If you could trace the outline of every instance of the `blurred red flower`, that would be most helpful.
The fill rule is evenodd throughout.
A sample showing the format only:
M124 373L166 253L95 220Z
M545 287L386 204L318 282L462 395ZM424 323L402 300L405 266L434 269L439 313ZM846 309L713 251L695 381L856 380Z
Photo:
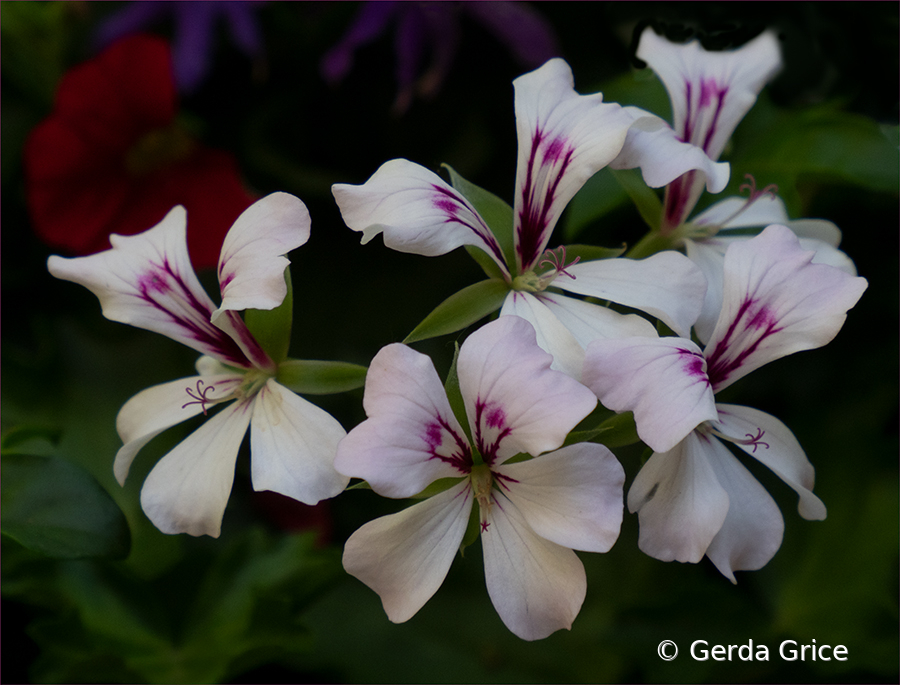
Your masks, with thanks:
M98 56L71 69L59 82L54 112L30 133L24 152L28 204L35 232L46 244L79 256L108 249L110 233L133 235L156 225L174 205L187 207L189 252L196 269L215 267L224 236L238 215L254 201L241 182L237 165L230 153L205 147L192 138L176 118L177 105L170 51L164 39L136 34L116 42Z

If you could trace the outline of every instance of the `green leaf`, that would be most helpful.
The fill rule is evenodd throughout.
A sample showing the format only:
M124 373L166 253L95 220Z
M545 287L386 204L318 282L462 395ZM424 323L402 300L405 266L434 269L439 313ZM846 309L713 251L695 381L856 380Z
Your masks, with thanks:
M286 296L280 305L271 310L247 309L244 318L246 324L251 333L264 350L277 365L287 358L289 349L291 334L293 305L292 284L289 268L286 268L284 274L287 290Z
M476 322L496 310L500 308L509 290L509 285L504 281L497 279L490 279L470 285L450 296L434 309L405 339L403 343L411 343L458 331Z
M639 169L632 169L628 170L612 170L611 173L635 204L642 218L649 227L654 231L658 230L663 212L662 203L654 190L647 186L643 179Z
M565 257L570 264L577 256L582 262L604 259L616 258L625 252L625 246L617 248L608 248L591 245L574 244L565 246Z
M602 444L610 448L626 446L640 442L640 438L637 434L632 412L625 412L608 418L595 428L576 431L572 431L567 437L564 444L566 446L582 442L594 442Z
M130 534L125 517L110 496L88 472L74 464L57 457L7 453L3 455L2 493L0 503L2 507L3 533L27 548L55 558L126 557L130 548Z
M367 367L347 362L287 359L279 365L276 380L294 392L302 394L329 394L340 393L364 387Z
M450 176L452 187L461 193L473 206L491 230L499 243L508 266L516 264L513 233L513 209L508 203L492 193L468 181L461 176L449 165L444 163L443 167L447 169Z
M590 178L572 199L567 207L562 231L563 239L567 242L573 240L586 228L604 216L627 203L628 195L622 186L612 175L612 171L607 167L599 171Z
M444 386L448 399L450 405L454 415L468 438L470 445L472 444L472 435L464 402L459 384L457 365L460 347L458 343L455 343L454 356Z

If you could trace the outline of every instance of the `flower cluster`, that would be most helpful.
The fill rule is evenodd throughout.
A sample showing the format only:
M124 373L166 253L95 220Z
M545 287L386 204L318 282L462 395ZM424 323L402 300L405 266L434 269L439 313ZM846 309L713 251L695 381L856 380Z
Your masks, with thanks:
M534 641L573 624L587 593L586 572L575 552L607 552L618 539L625 501L640 523L639 548L656 559L698 563L706 555L725 577L764 566L781 545L784 522L774 501L727 445L764 464L799 494L801 517L822 520L826 507L813 493L814 469L791 431L775 418L755 409L716 402L716 395L756 368L793 353L823 346L834 338L867 285L837 246L840 235L835 225L819 220L791 221L771 187L758 192L751 176L748 198L730 197L689 219L702 192L722 192L732 170L718 159L738 124L781 63L777 39L767 32L732 52L709 53L695 43L674 45L647 29L636 52L660 76L673 102L672 125L644 110L576 92L570 67L558 57L514 81L518 155L512 206L450 171L450 181L405 158L386 162L363 185L335 184L332 191L346 225L368 242L378 235L394 250L434 257L465 246L488 276L437 307L407 342L474 327L460 346L444 383L430 359L405 343L388 344L373 357L364 379L365 420L347 432L337 420L296 393L309 389L299 378L313 363L286 357L292 299L286 255L309 238L310 218L302 201L283 193L270 194L243 211L223 240L217 272L222 302L217 307L202 288L187 257L187 213L180 205L144 234L111 236L111 250L79 258L50 257L51 274L83 285L98 295L105 317L169 336L200 353L196 375L149 388L125 403L116 425L124 444L113 465L121 484L139 450L163 430L203 413L209 419L154 466L140 493L144 512L162 532L218 536L243 435L250 429L252 485L311 504L340 494L353 478L383 497L422 501L361 526L345 543L343 567L379 595L390 621L406 622L437 592L459 550L481 538L488 594L502 620L518 637ZM603 168L638 169L648 188L665 188L658 221L630 253L584 246L547 247L564 208L593 175ZM653 451L624 496L625 472L610 449L631 417L638 437ZM364 385L359 382L325 384L330 392ZM482 318L499 310L499 316L479 327ZM364 12L399 11L393 5Z

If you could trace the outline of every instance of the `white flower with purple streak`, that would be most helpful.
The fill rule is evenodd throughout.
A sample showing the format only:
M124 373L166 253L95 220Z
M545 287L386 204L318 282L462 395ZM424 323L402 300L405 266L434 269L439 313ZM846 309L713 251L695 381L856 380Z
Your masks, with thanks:
M158 225L136 236L111 235L112 248L94 255L71 259L51 256L47 266L53 276L81 284L96 294L108 319L163 334L204 354L197 362L198 375L151 387L135 395L121 408L116 427L124 444L115 457L114 472L123 485L135 456L145 444L171 426L230 402L160 460L148 475L141 492L141 505L153 524L163 532L218 536L232 485L237 455L247 429L251 428L251 476L254 489L275 491L309 504L337 495L349 481L332 468L337 445L346 432L333 417L276 382L278 366L251 334L238 312L248 308L270 310L281 304L288 290L283 273L289 262L284 255L307 241L310 230L309 213L299 198L279 192L257 201L239 217L224 239L218 267L222 304L217 308L198 281L187 254L185 209L175 206Z
M515 106L519 146L513 221L513 254L507 254L487 223L463 195L431 171L401 158L384 163L364 185L335 184L333 192L347 226L363 233L363 243L382 233L386 245L393 249L432 257L465 245L479 248L490 256L510 290L500 313L523 316L535 326L539 345L554 356L554 367L579 378L586 344L597 337L656 335L654 327L639 315L625 315L556 290L618 303L652 314L681 335L688 335L702 303L706 283L697 268L681 254L666 251L643 260L609 259L567 264L565 250L546 251L551 234L566 204L592 175L615 160L618 168L640 167L648 184L662 186L691 169L702 169L720 191L727 181L727 165L714 165L698 147L676 140L675 132L659 118L636 108L603 102L602 94L583 96L574 91L571 69L562 59L553 59L537 70L514 80ZM628 157L619 156L632 129L653 133L653 146L630 145Z
M731 442L772 470L800 495L799 512L806 519L825 519L826 510L812 491L815 471L791 431L774 417L749 407L716 403L714 395L754 369L795 352L821 347L833 339L868 283L829 265L811 263L815 253L802 249L796 236L785 226L772 225L754 238L730 244L725 256L724 303L716 326L704 350L688 339L670 337L596 340L587 349L583 379L605 406L616 411L632 411L640 438L655 451L637 476L628 493L629 510L640 514L640 548L647 554L666 561L698 562L705 553L722 573L734 582L734 570L755 570L765 565L781 545L784 521L773 499L720 441Z
M532 326L519 317L503 316L473 333L460 348L457 364L459 384L472 441L457 419L430 359L400 343L384 347L373 360L366 381L364 404L368 417L339 443L335 466L344 474L365 479L376 493L393 498L411 498L438 480L446 489L402 511L367 523L347 540L343 558L344 568L379 594L390 621L403 622L412 617L440 587L464 538L473 504L477 502L488 592L499 615L510 630L523 639L535 640L572 625L586 594L585 570L573 550L606 552L617 540L623 512L622 491L624 471L610 451L600 444L580 443L558 449L571 429L595 407L596 399L587 388L564 374L550 369L551 356L538 347ZM523 453L537 458L510 463L511 458Z

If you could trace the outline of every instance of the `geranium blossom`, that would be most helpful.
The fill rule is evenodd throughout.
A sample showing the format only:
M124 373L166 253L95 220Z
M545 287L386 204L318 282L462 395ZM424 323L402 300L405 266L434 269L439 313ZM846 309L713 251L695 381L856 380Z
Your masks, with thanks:
M724 260L724 300L720 317L703 351L688 338L638 338L594 341L587 350L583 380L609 409L633 412L638 434L654 452L637 476L628 494L629 510L640 513L640 548L658 559L698 562L705 553L722 573L734 581L733 571L758 569L768 562L780 546L784 522L774 501L720 441L730 442L770 468L800 495L799 512L806 519L824 519L825 507L812 492L815 471L791 431L775 418L752 408L715 403L715 394L758 367L795 352L825 346L836 334L868 283L829 265L811 263L815 253L802 249L796 236L785 226L772 225L756 237L729 245Z
M109 234L133 235L159 222L174 205L184 205L192 217L188 239L189 254L196 268L214 268L225 233L241 212L255 199L244 189L235 161L229 153L204 147L192 137L176 119L177 107L170 52L164 39L140 35L119 40L96 57L70 70L59 83L53 114L34 128L24 148L28 206L35 232L45 243L74 255L89 254L109 248Z
M376 493L392 498L410 498L440 479L456 479L450 487L403 511L368 522L347 540L343 560L346 570L379 593L389 619L400 623L411 618L440 587L464 537L473 504L477 502L488 592L502 620L517 636L533 641L572 624L586 595L584 567L571 549L606 552L617 539L622 516L623 470L609 450L600 444L580 443L559 449L569 431L596 406L596 399L582 384L550 368L551 357L537 346L533 328L519 317L502 317L473 333L461 347L457 363L459 386L473 440L457 419L430 359L402 344L388 345L374 357L366 382L364 405L369 418L351 431L339 445L335 465L344 474L365 479ZM520 452L537 458L509 463Z
M781 69L782 61L778 40L772 31L764 32L738 49L726 51L708 51L696 40L684 44L672 43L648 28L642 33L637 54L658 75L667 90L673 110L673 126L679 137L700 147L713 159L718 158L740 122L753 105L762 89ZM830 264L857 275L852 261L837 248L841 238L840 230L830 221L814 219L790 220L774 185L757 189L755 179L747 173L748 182L741 186L747 197L734 196L723 199L689 220L690 215L703 192L705 179L703 170L692 170L667 185L659 232L672 238L672 247L683 247L688 257L702 269L708 285L703 307L694 328L701 341L708 340L719 314L722 302L722 262L726 248L732 242L749 238L746 229L761 229L772 224L786 225L799 236L804 247L816 251L815 261Z
M349 481L332 468L336 445L345 433L340 424L324 411L293 393L276 380L279 360L273 359L257 342L237 312L249 308L267 310L277 307L287 295L284 271L289 263L284 254L308 241L310 223L305 204L291 195L276 193L257 201L241 215L225 237L217 270L222 300L217 308L202 287L187 258L185 208L175 206L158 225L136 236L111 236L112 249L90 256L71 259L51 256L47 264L52 276L84 285L99 298L105 317L165 335L203 354L196 363L198 375L155 386L138 393L123 406L117 418L117 429L124 444L115 457L114 472L123 485L135 456L145 444L171 426L231 401L159 461L147 477L141 492L142 508L153 523L163 532L218 536L232 485L236 458L248 426L251 430L251 476L254 489L275 491L309 504L337 495Z
M656 335L652 324L638 315L622 315L607 308L559 293L555 289L616 302L657 316L679 334L687 335L700 310L706 283L697 268L681 254L667 251L644 260L610 259L566 264L565 251L546 252L553 228L570 199L595 172L616 159L621 166L640 166L647 182L665 184L691 168L704 168L721 189L721 167L717 167L694 146L675 140L674 133L659 119L639 109L603 102L601 94L581 96L574 90L571 70L563 60L556 59L514 81L519 148L511 243L507 249L468 199L432 172L403 158L387 162L362 186L337 184L332 189L347 226L363 233L363 243L382 233L387 246L400 251L435 256L465 245L477 247L489 255L510 291L500 313L520 315L535 326L539 344L554 355L554 367L579 378L585 345L597 336ZM618 157L633 126L657 141L652 154L642 155L633 146L627 160Z

